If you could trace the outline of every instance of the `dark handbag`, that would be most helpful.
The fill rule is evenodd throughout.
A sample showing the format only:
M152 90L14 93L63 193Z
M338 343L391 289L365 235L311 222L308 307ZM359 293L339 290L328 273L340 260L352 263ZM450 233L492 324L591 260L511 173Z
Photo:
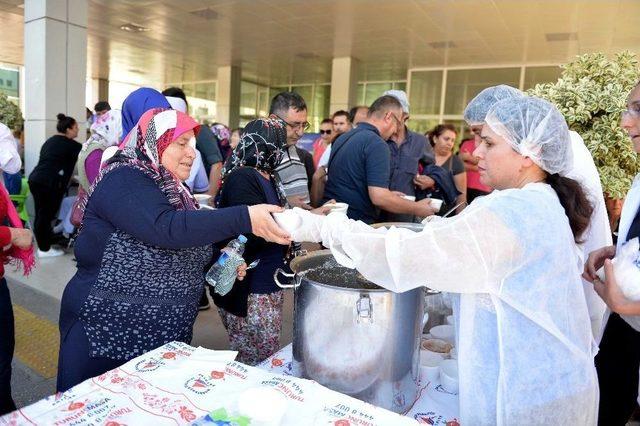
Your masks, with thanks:
M81 186L78 187L78 193L73 205L71 214L70 221L75 227L79 227L83 221L84 212L81 207L83 203L86 199L88 194Z

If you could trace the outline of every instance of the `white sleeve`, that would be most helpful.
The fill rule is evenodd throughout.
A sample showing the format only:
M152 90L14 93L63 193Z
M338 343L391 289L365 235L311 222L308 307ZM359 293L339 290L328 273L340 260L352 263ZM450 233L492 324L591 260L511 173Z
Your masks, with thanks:
M461 293L499 293L501 280L520 260L522 251L515 235L497 214L484 205L466 210L456 217L427 224L423 231L417 233L406 229L392 228L374 229L364 223L350 220L341 215L333 214L323 217L299 210L295 212L302 217L302 224L290 234L295 241L322 240L323 245L330 248L337 261L345 266L355 268L367 279L392 291L401 292L422 286L437 290Z
M15 143L7 139L0 139L0 169L10 174L14 174L19 172L22 165L20 156L15 147Z
M328 165L331 151L331 145L329 145L323 153L318 162L318 167L322 167L321 166L325 167Z
M193 184L193 188L194 192L199 193L206 192L210 189L210 185L206 171L201 159L200 158L200 163L197 167L197 170ZM193 167L196 167L195 163Z

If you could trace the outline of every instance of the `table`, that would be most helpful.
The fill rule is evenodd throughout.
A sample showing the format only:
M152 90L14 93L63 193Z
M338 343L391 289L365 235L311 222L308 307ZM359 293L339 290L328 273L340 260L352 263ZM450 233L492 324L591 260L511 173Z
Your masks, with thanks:
M233 351L215 351L178 342L172 342L134 359L120 367L86 381L61 394L56 394L0 418L0 425L125 425L150 425L154 426L190 424L208 414L220 425L246 415L248 405L253 419L272 414L270 406L260 406L260 399L247 402L247 392L265 389L284 401L286 408L279 423L285 425L319 425L356 426L428 424L446 426L457 426L457 397L448 393L438 385L426 382L421 385L420 397L405 417L328 389L312 381L291 376L291 345L285 347L258 367L251 367L234 361L237 353Z
M405 416L417 420L419 424L425 424L439 426L459 426L459 411L457 394L450 393L446 390L438 383L429 381L421 375L419 383L420 389L418 398L408 412L404 413ZM293 375L292 364L292 345L289 344L273 355L258 366L266 371L277 373L284 375Z

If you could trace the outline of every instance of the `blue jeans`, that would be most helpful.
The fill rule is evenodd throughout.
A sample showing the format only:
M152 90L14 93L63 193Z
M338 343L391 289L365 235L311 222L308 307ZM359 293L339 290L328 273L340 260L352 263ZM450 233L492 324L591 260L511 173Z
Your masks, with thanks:
M16 407L11 396L11 366L15 344L14 325L14 318L10 295L6 280L2 277L0 280L0 416L15 410Z

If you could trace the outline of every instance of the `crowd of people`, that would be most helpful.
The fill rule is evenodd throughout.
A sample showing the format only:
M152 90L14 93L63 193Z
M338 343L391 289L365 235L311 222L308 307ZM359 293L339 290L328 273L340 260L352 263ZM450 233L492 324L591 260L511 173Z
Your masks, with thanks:
M27 179L36 206L33 227L37 249L32 244L31 232L24 229L4 187L0 185L0 217L7 218L0 230L4 262L15 262L29 272L35 259L61 255L68 242L53 230L66 195L72 205L61 219L71 222L77 271L65 289L61 303L57 391L62 391L172 340L190 342L198 310L210 306L204 275L228 241L241 234L247 236L245 262L259 261L252 270L243 264L237 269L238 282L226 296L209 291L240 362L256 365L277 351L282 324L283 294L272 278L276 269L286 267L288 245L306 241L323 243L341 263L357 268L366 278L398 292L422 285L427 276L431 288L458 294L453 307L459 327L460 411L466 424L512 424L525 417L557 423L595 424L599 411L606 424L624 424L637 404L640 338L631 317L640 315L640 305L621 296L609 261L615 254L597 170L585 145L551 104L504 85L484 89L463 111L472 136L464 141L456 127L443 123L423 134L410 130L410 104L404 91L388 90L370 105L337 111L322 121L311 153L296 145L310 126L306 101L296 92L281 92L272 99L268 115L233 130L223 124L201 125L188 115L188 100L181 88L140 88L129 94L118 111L103 101L95 105L86 142L78 143L78 122L59 113L56 132L41 148L39 161ZM6 281L0 280L0 415L15 408L9 393L14 336L11 303ZM640 234L639 193L635 184L622 212L618 245ZM10 130L0 125L0 170L9 175L19 172L22 160ZM640 84L631 93L621 122L640 153ZM416 222L439 214L418 235L405 230L372 231L369 225L378 222ZM285 210L300 218L296 227L276 223L271 214ZM347 216L327 215L332 201L348 204ZM203 208L193 195L201 192L211 197L211 208ZM595 271L604 265L607 280L600 281ZM71 181L78 183L77 195L68 193Z

